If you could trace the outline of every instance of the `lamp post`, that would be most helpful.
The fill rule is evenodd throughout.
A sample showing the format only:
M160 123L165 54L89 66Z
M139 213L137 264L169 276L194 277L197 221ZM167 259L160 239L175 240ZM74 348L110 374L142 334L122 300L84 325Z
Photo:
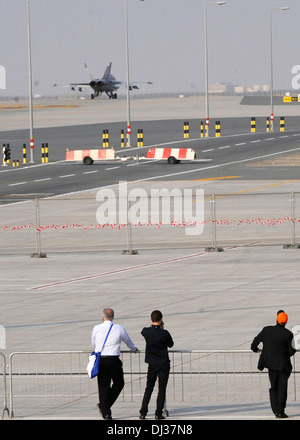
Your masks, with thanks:
M27 0L27 11L28 33L28 58L29 80L29 101L30 123L30 162L34 164L34 144L33 123L33 116L32 83L32 72L31 51L31 39L30 18L30 0Z
M205 74L206 94L206 116L205 133L205 137L209 137L209 102L208 81L208 51L207 20L207 7L211 5L215 5L219 6L224 5L227 3L224 1L217 1L219 2L209 3L205 4L205 10L204 14L205 18Z
M277 10L281 10L283 11L291 9L288 7L279 7L281 8L276 8L270 9L270 84L270 95L271 115L271 120L270 129L273 133L274 129L274 113L273 94L273 40L273 11Z
M131 124L130 105L130 88L129 61L129 53L128 32L128 0L125 0L125 29L126 51L126 71L127 93L127 147L131 147ZM141 0L139 1L143 1L145 0Z

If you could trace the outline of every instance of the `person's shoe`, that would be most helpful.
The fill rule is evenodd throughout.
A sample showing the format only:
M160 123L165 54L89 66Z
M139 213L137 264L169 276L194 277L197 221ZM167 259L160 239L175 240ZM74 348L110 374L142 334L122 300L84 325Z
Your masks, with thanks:
M140 414L139 419L140 419L144 420L146 417L146 415L141 413Z
M160 420L161 420L165 419L165 416L161 415L157 415L156 414L155 419Z
M103 417L105 418L103 419L108 420L112 420L112 416L111 415L107 415Z
M112 420L112 416L109 414L105 414L103 413L99 403L97 404L99 411L100 414L104 420Z
M276 418L283 418L281 419L285 418L288 418L287 413L286 415L283 411L283 413L276 414Z
M100 415L104 418L101 408L99 402L97 405Z

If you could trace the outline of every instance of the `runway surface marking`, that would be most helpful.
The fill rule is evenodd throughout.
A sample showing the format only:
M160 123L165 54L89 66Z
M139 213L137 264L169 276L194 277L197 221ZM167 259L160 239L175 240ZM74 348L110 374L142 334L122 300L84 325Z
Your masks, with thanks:
M230 179L234 179L242 177L240 176L226 176L222 177L214 177L210 178L198 179L192 180L195 181L210 181L217 180Z
M300 147L297 148L283 151L267 154L268 155L255 156L251 158L244 159L236 161L222 163L220 164L202 167L200 168L196 168L191 170L187 170L179 172L161 175L138 180L134 182L149 180L161 179L164 178L193 173L210 169L214 169L226 166L254 161L278 155L285 154L300 150Z
M293 179L295 180L291 180L277 183L265 185L249 189L238 191L231 194L238 194L242 193L251 192L256 190L267 189L265 188L270 188L287 184L294 182L296 182L300 179Z
M33 167L48 166L67 162L64 160L60 160L55 162L50 162L46 164L33 164L28 166L22 167L9 168L0 170L0 173L4 172L19 171L30 169ZM272 137L264 139L260 139L249 141L249 144L256 143L264 141L270 141L283 138L294 137L300 136L300 133L295 133L293 134L289 134L276 137ZM165 143L142 147L142 149L149 148L158 147L162 147L166 145L171 145L179 143L182 143L182 139L177 141L174 141ZM231 148L235 146L243 146L248 144L248 142L241 142L236 144L230 145L221 146L216 149L224 149ZM249 133L244 133L240 134L227 136L222 136L220 139L249 135ZM283 151L264 156L261 157L267 157L271 156L275 154L283 154L289 152L296 151L294 150L286 150L288 151ZM134 150L141 151L141 147L134 147L126 149L127 152ZM202 137L198 139L186 139L187 142L203 141ZM208 148L210 149L201 150L201 153L206 152L210 152L215 150L215 148ZM148 163L152 163L153 161L145 162L139 162L133 165L136 165ZM120 167L112 167L105 170L116 169ZM207 140L215 140L215 138L204 139L206 143ZM120 152L124 153L124 149L116 151L116 153ZM255 160L256 158L246 159L247 160ZM131 166L134 164L128 164L125 166ZM234 163L240 163L238 162L231 162ZM88 171L84 173L89 173Z
M139 181L159 179L180 175L188 174L206 170L211 169L220 168L220 167L243 163L260 160L279 155L291 153L300 150L300 146L296 148L263 155L259 156L255 156L250 158L229 162L197 168L191 170L179 171L174 173L157 176L148 177L144 179L140 179L133 182L139 182ZM65 175L58 176L58 178L62 178L73 177L84 174L83 171L82 173ZM22 181L24 182L19 182L7 185L9 186L22 185L31 182ZM106 171L112 170L120 168L119 166L115 167L105 168ZM48 180L55 179L56 178L48 178ZM139 162L140 165L143 162Z
M36 286L25 289L27 290L39 290L58 286L85 281L108 276L122 273L130 271L142 269L165 264L169 264L187 260L193 258L201 257L214 254L214 252L202 252L180 257L171 258L169 259L156 261L151 263L147 263L126 267L121 269L117 269L92 275L89 275L50 283ZM250 242L240 246L237 245L232 247L224 248L224 251L229 251L237 249L241 247L249 247L260 242L257 241L253 242Z

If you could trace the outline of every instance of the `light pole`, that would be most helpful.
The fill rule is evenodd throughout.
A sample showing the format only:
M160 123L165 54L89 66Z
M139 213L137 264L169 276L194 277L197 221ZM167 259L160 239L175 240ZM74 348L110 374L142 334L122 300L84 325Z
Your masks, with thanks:
M211 5L215 5L219 6L224 5L227 3L224 1L217 1L219 2L209 3L205 4L205 10L204 14L205 22L205 73L206 95L206 114L205 133L205 137L209 137L209 106L208 75L208 46L207 25L207 7Z
M27 0L27 10L28 32L28 58L29 80L29 101L30 123L30 162L33 163L34 161L34 144L33 123L33 112L32 91L32 73L31 52L31 40L30 19L30 0Z
M127 93L127 147L131 147L131 124L130 105L130 81L129 76L130 78L129 71L129 53L128 32L128 0L125 0L125 29L126 51L126 71ZM141 0L139 1L143 1L145 0Z
M270 9L270 84L270 95L271 115L271 120L270 129L273 133L274 129L274 113L273 94L273 40L273 25L272 21L273 15L273 11L277 10L281 10L283 11L291 9L288 7L279 7L281 8L276 8Z

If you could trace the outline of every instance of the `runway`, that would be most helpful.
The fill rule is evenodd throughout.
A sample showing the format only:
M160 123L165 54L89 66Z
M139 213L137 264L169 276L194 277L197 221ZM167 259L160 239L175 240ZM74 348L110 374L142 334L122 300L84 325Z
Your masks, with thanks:
M200 139L191 134L189 139L183 139L181 120L144 123L145 147L115 148L117 155L133 158L125 162L119 161L96 162L91 166L86 166L79 162L65 162L65 148L85 148L96 147L97 136L99 148L102 142L98 125L40 129L37 138L49 142L49 163L41 164L40 150L35 149L35 163L15 167L0 167L0 196L38 193L55 195L94 188L124 180L128 181L151 180L195 180L219 178L233 176L237 179L247 180L298 179L300 170L296 160L292 165L287 161L276 165L276 159L300 154L300 129L271 133L245 133L230 135L225 134L219 138ZM162 147L190 147L196 151L197 161L170 165L165 161L135 160L136 156L144 157L151 146ZM116 145L119 128L118 124L110 124L109 130L112 135L111 145ZM6 133L6 139L12 138L11 144L17 144L13 139L23 136L17 132ZM12 146L12 157L16 154Z
M287 154L295 159L300 145L300 107L282 105L275 108L275 133L266 133L266 116L269 112L269 105L240 105L241 97L233 97L211 96L210 138L201 138L200 127L205 111L205 97L197 96L187 98L135 99L131 100L132 120L131 148L121 148L121 129L126 133L126 100L79 100L75 99L55 100L36 100L34 108L34 164L29 163L29 136L28 103L24 102L2 104L0 111L0 137L2 144L10 143L12 159L19 160L20 166L16 168L8 167L0 167L0 197L15 194L43 193L60 194L94 188L124 180L135 181L142 179L208 179L232 176L239 179L297 179L300 172L296 160L291 167L291 161L274 164L275 160ZM91 168L78 163L64 163L66 149L102 148L103 129L109 132L109 147L114 147L118 156L145 156L150 147L189 147L195 149L198 159L210 159L210 162L181 163L172 167L164 162L130 161L123 163L95 163ZM41 164L41 143L49 143L49 164ZM144 147L137 147L137 131L143 129ZM215 123L218 119L221 124L221 138L215 138ZM27 144L27 166L22 165L23 143ZM279 115L285 116L285 133L280 132L280 119ZM184 138L184 121L189 121L189 138ZM251 117L256 117L256 133L251 133Z

